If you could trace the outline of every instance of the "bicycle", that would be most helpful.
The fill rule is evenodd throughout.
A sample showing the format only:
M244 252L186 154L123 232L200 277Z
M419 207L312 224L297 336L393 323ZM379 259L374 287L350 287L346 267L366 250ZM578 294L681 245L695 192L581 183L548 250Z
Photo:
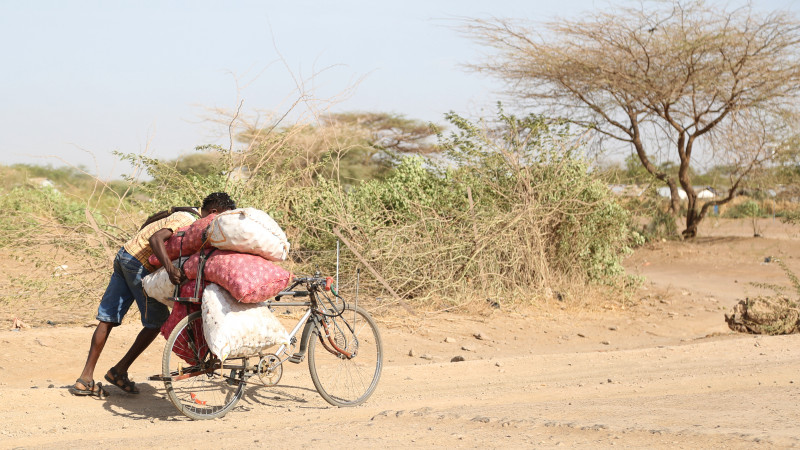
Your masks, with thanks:
M282 378L284 361L300 364L308 355L309 372L315 387L324 400L337 407L357 406L367 400L376 388L381 374L383 362L382 340L373 318L357 304L347 304L332 286L333 278L315 276L294 278L291 285L266 304L272 307L306 307L305 312L289 334L291 343L281 345L275 352L228 359L223 362L209 351L202 330L202 313L198 311L190 314L177 324L167 340L162 359L162 373L148 379L164 382L168 398L181 413L195 420L219 418L228 413L241 398L246 385L275 386ZM172 299L177 302L199 303L199 287L203 284L197 280L194 297ZM304 301L281 301L282 297L309 298ZM250 360L257 357L259 362L252 364ZM299 340L296 334L303 328ZM261 383L252 381L255 376Z

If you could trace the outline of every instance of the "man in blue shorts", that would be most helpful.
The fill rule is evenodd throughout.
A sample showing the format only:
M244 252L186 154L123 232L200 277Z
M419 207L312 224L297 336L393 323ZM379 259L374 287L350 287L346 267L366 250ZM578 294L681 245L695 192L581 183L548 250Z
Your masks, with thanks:
M105 397L108 393L100 383L95 383L93 375L98 360L112 328L118 326L131 305L135 301L141 314L142 329L128 351L116 365L109 369L104 378L127 393L138 394L139 390L128 376L128 369L135 360L153 341L159 333L161 326L169 316L169 310L165 305L145 295L142 286L142 278L155 270L147 260L153 253L167 271L171 282L176 285L180 284L185 278L180 269L171 264L164 244L178 228L190 225L196 218L197 212L187 208L173 208L173 210L151 216L142 227L119 251L115 257L111 279L99 305L97 317L99 323L93 335L88 356L83 371L69 391L75 395ZM199 215L205 217L213 213L220 213L237 207L227 193L218 192L209 195L204 199Z

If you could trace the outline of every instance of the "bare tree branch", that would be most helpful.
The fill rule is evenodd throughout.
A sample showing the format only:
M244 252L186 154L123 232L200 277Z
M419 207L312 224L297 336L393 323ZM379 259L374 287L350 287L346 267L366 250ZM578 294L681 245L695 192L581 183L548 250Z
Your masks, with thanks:
M785 116L769 113L783 109L795 110L800 91L800 21L788 12L780 11L764 14L756 11L751 4L733 9L696 0L643 1L638 8L622 7L603 12L594 12L575 20L557 20L532 27L501 19L465 21L461 30L472 39L496 51L495 55L469 67L504 80L510 95L547 113L568 117L576 123L591 126L600 134L632 145L646 170L671 188L673 212L678 210L678 183L688 195L685 237L695 237L698 225L708 208L699 204L691 178L697 148L720 154L734 153L751 159L734 158L739 165L731 187L739 187L755 167L767 161L771 154L731 147L731 143L763 147L767 142L722 137L724 132L735 133L744 129L776 129ZM679 162L678 174L669 175L658 170L648 156L670 141L672 160ZM654 133L642 134L643 124L655 124ZM739 123L737 132L724 125ZM716 202L728 202L733 197L726 196ZM774 141L782 137L775 135L766 137ZM740 124L752 119L743 129Z

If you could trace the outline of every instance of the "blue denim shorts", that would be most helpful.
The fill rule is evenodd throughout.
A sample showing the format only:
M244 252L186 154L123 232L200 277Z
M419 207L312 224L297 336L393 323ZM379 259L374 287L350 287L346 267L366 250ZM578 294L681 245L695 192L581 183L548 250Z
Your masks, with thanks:
M142 287L142 278L150 273L140 262L121 247L114 260L112 276L98 308L97 320L112 323L119 325L133 302L135 300L140 311L142 325L146 328L160 328L169 316L169 310L165 305L152 298L146 296Z

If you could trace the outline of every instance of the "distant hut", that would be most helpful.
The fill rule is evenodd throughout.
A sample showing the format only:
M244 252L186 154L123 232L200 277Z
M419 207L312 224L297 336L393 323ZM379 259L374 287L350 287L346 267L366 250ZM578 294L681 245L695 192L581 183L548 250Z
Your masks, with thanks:
M658 188L657 192L659 196L667 198L671 198L671 193L669 187L665 186ZM685 191L681 188L678 188L678 193L679 197L682 201L687 199L687 195Z
M710 188L708 187L707 187L700 189L697 195L698 200L699 199L712 199L716 197L716 193Z

